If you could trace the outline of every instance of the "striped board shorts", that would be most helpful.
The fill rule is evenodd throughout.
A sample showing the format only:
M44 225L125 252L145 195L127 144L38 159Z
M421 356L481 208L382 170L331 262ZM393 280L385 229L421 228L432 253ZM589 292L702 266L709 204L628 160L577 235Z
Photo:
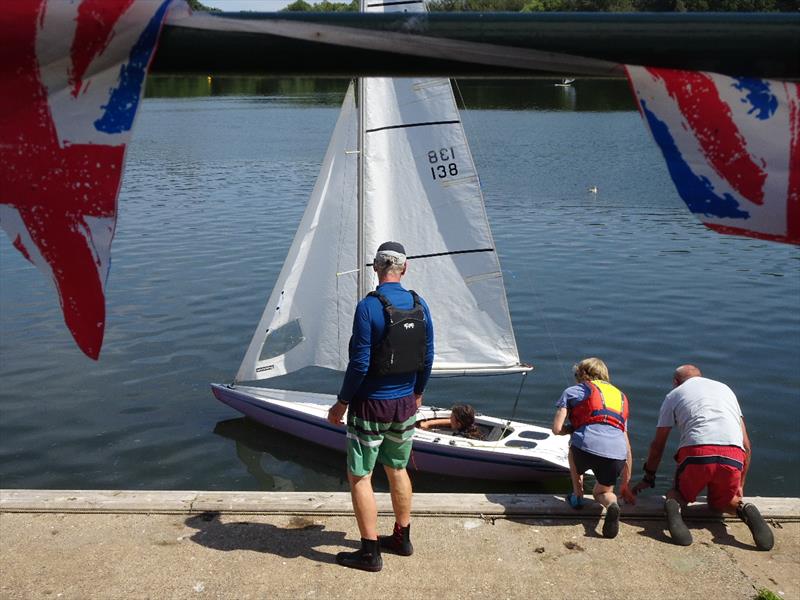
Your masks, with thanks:
M349 472L359 478L371 473L377 462L394 469L402 469L406 467L410 457L416 418L416 400L412 394L400 398L385 400L354 398L349 404L347 422L347 462Z

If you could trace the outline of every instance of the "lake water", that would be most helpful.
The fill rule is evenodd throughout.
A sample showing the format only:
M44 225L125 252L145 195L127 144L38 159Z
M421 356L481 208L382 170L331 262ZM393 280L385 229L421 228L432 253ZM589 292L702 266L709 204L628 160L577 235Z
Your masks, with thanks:
M151 80L129 147L107 295L107 333L99 363L86 358L71 341L52 287L0 235L0 486L7 488L278 490L346 490L343 458L249 422L213 398L208 383L231 381L291 242L335 122L345 85L340 81L213 80L195 79ZM549 423L560 391L571 382L571 364L586 356L601 356L632 403L631 433L637 475L676 364L696 362L707 376L727 382L740 398L755 452L746 492L751 495L799 496L800 404L800 250L794 247L715 234L702 227L679 200L658 150L635 110L626 83L580 80L571 88L556 88L551 81L459 82L467 108L464 117L504 272L520 355L537 367L523 388L515 418ZM439 406L467 400L486 413L510 418L520 381L517 377L433 380L425 400ZM414 479L418 491L528 491L542 489L535 485L489 484L419 476ZM312 369L274 383L336 393L340 375ZM667 453L657 491L665 491L673 468ZM564 480L547 489L568 489Z

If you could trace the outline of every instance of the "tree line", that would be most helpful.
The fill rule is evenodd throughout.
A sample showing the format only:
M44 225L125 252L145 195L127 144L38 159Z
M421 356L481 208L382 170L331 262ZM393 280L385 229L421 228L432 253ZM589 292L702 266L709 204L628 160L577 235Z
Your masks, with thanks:
M796 12L800 11L800 0L429 0L428 9L433 12L453 12L457 11L474 12ZM312 3L302 0L296 0L281 10L292 12L358 12L360 7L359 0L348 2L332 2L328 0ZM207 7L199 0L187 0L194 11L220 11Z
M457 11L476 12L795 12L800 11L800 0L431 0L428 4L428 9L433 12L452 12ZM324 1L316 3L310 3L305 0L296 0L282 10L301 12L338 12L359 10L359 0L354 0L348 3Z

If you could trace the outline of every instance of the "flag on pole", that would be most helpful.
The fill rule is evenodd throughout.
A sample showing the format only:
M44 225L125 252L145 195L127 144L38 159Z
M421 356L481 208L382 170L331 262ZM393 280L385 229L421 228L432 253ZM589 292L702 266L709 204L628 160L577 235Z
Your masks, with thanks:
M110 248L116 224L117 197L121 182L125 152L147 72L170 0L13 0L0 7L0 222L16 249L55 283L68 329L83 352L95 360L101 349L105 323L104 288L110 265Z
M800 87L797 83L721 75L713 73L627 66L627 72L641 113L665 158L669 172L681 197L706 226L719 232L800 245Z

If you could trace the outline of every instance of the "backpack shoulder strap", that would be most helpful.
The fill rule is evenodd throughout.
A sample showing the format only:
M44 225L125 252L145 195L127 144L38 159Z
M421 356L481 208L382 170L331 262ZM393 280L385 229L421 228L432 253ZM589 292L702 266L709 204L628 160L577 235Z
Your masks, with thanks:
M381 303L386 311L394 307L389 300L384 296L376 291L372 291L367 294L369 296L376 297Z
M408 290L411 295L412 295L414 306L415 308L421 305L421 303L418 294L413 290Z

